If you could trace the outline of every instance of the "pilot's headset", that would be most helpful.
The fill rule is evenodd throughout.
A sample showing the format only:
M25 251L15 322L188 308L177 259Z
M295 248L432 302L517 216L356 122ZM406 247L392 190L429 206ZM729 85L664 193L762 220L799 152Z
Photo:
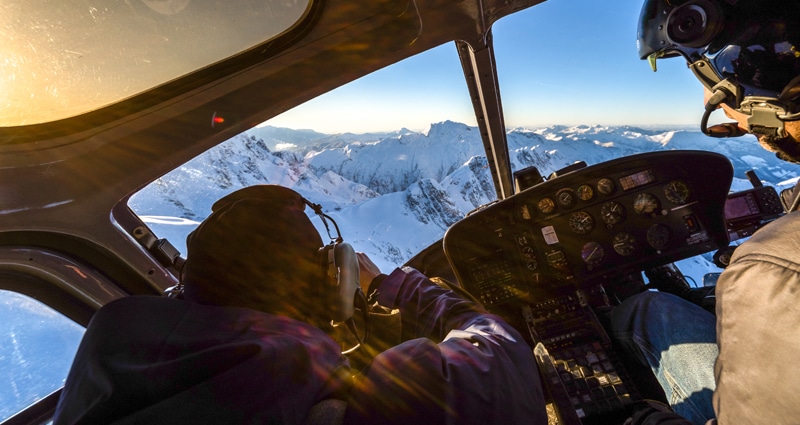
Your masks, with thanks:
M311 285L315 293L311 294L315 300L314 318L330 322L331 326L345 325L355 338L356 342L355 346L342 352L347 354L359 348L368 336L369 327L367 302L359 281L359 265L355 251L351 245L343 241L337 224L331 217L322 211L322 207L309 201L291 189L275 185L256 185L232 193L215 202L212 208L212 216L218 215L236 203L250 199L257 200L276 200L280 203L295 199L300 205L310 207L321 220L330 239L329 243L316 249L316 255L322 285ZM183 285L179 284L164 291L170 297L182 298L184 290ZM356 307L361 310L363 317L363 332L359 333L354 318ZM332 237L329 223L333 224L337 236ZM187 237L187 247L191 242L195 231ZM185 263L189 264L192 260L191 254ZM208 218L201 226L207 225Z
M780 0L646 0L641 11L638 30L638 46L640 58L649 60L654 72L656 58L683 56L698 79L711 92L701 122L701 130L711 137L733 137L745 135L734 122L708 127L710 113L723 103L748 116L747 129L750 133L781 139L786 137L784 122L800 119L800 2Z
M355 251L349 243L344 242L337 224L331 217L323 212L321 205L313 203L302 197L303 202L318 215L326 229L330 242L319 249L319 261L325 283L322 296L324 305L328 306L328 313L334 326L342 323L346 325L357 341L357 345L342 353L347 354L354 351L363 345L368 335L369 325L369 312L366 297L360 286L359 265ZM354 319L356 303L362 312L364 330L363 335L359 334ZM335 229L336 237L332 236L328 222L332 223Z

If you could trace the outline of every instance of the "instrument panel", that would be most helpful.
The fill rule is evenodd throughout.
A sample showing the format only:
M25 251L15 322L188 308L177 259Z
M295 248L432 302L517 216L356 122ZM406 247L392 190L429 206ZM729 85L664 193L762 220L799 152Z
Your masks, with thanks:
M565 287L577 287L610 277L669 263L723 247L729 242L724 219L724 207L733 175L732 165L723 155L703 151L668 151L634 155L579 169L538 184L468 216L452 226L444 236L444 251L459 282L488 308L514 301L529 303L550 296Z

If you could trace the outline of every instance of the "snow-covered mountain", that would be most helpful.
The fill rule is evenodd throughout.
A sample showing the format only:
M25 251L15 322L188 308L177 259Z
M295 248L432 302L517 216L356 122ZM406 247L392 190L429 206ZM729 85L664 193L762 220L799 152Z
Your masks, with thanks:
M253 184L266 183L290 187L324 208L337 222L345 239L358 250L366 252L382 270L389 271L440 238L447 228L470 211L495 199L495 193L478 129L459 123L447 121L431 125L427 131L416 132L405 129L390 133L344 134L327 135L309 130L295 130L265 126L248 131L199 156L148 186L131 199L130 207L144 218L159 236L168 238L181 252L185 252L185 237L208 213L213 202L231 191ZM728 157L734 165L735 175L732 191L743 190L752 187L744 173L754 169L763 182L780 188L793 184L799 175L797 167L779 160L773 154L762 149L752 136L721 140L708 138L698 131L663 131L624 127L587 126L534 128L515 128L507 132L512 170L536 166L544 176L580 160L590 165L637 153L661 150L693 149L715 151ZM683 272L699 282L705 272L715 268L704 257L681 262ZM326 229L317 222L323 236Z

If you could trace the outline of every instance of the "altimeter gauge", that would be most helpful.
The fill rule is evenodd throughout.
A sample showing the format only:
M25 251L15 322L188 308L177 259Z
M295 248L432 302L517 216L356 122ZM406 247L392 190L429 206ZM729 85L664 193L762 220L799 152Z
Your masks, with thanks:
M624 207L619 203L615 201L608 201L601 206L601 217L604 223L608 225L612 225L617 224L621 222L625 219L626 215L626 211Z
M595 225L594 218L588 213L584 211L578 211L570 215L569 222L570 229L574 232L578 234L587 234L593 230Z
M574 191L570 189L562 189L556 193L556 201L559 207L566 209L572 208L576 203L576 196Z

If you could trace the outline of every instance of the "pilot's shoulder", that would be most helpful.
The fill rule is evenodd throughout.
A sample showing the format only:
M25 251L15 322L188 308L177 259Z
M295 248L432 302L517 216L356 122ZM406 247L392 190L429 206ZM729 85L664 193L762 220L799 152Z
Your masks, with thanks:
M748 240L736 249L731 263L748 259L761 259L772 258L793 263L796 262L796 253L800 251L800 212L794 212L778 219L760 229Z

